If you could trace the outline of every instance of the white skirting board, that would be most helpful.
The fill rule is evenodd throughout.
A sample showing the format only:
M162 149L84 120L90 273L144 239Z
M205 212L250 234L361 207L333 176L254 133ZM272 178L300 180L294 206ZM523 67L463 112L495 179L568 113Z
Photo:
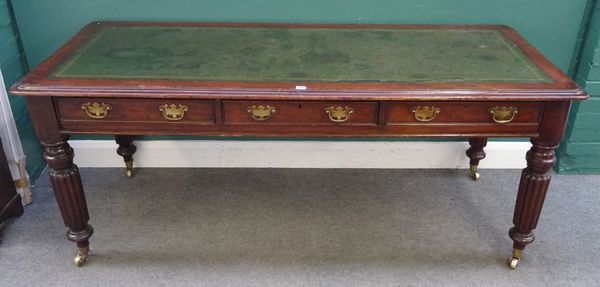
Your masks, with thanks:
M211 167L300 168L369 168L402 169L425 168L445 169L468 168L469 164L465 151L469 147L467 142L414 142L402 141L398 142L340 141L247 141L225 140L164 140L160 141L136 141L137 151L134 156L134 167L183 167L188 168ZM75 162L81 167L124 167L123 159L116 154L117 143L107 140L74 140L69 142L75 150ZM481 168L521 169L525 166L525 153L531 147L529 142L489 142L485 149L487 156L480 164Z

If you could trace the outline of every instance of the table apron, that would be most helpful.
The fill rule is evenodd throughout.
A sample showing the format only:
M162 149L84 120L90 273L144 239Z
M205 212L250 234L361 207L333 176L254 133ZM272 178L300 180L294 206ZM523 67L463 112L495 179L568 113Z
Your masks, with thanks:
M525 137L537 136L545 102L502 101L428 101L424 102L404 101L308 101L244 100L206 100L103 98L84 97L78 98L55 97L53 101L61 133L86 134L170 135L225 136L290 137L444 137L464 136Z

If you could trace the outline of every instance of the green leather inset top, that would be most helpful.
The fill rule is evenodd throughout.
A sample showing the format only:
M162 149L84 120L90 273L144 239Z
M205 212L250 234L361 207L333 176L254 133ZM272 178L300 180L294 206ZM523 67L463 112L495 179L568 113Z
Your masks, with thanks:
M444 29L384 29L380 28L358 29L337 28L205 27L128 26L105 26L98 31L68 59L51 73L51 78L127 79L264 82L489 82L527 83L550 82L550 78L533 63L509 40L500 31L490 30Z

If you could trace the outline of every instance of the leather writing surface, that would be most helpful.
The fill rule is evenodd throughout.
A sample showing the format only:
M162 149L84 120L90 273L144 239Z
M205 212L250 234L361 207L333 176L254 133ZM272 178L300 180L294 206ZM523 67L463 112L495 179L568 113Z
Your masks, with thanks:
M52 72L50 77L56 79L137 79L211 81L267 82L393 82L397 83L432 82L489 82L512 83L539 83L550 82L549 77L524 55L520 49L499 31L488 29L418 29L352 28L230 27L106 26L100 29L72 55Z

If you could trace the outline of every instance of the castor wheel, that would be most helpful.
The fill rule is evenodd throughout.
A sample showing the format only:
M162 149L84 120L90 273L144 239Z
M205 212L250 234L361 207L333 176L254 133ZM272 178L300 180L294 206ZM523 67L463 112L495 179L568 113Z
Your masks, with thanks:
M129 178L133 177L133 161L127 161L125 162L126 166L126 176Z
M514 270L515 269L517 268L519 262L522 255L522 250L517 249L513 249L513 255L508 261L508 267Z
M470 174L472 179L476 181L480 178L480 175L478 171L478 166L476 165L471 165L470 168Z
M87 261L87 259L89 255L89 247L81 247L83 248L79 248L79 250L78 254L74 259L74 265L77 265L75 266L80 267L84 265Z
M513 270L517 268L519 262L519 258L512 257L512 258L508 260L508 264L509 268L513 269Z

